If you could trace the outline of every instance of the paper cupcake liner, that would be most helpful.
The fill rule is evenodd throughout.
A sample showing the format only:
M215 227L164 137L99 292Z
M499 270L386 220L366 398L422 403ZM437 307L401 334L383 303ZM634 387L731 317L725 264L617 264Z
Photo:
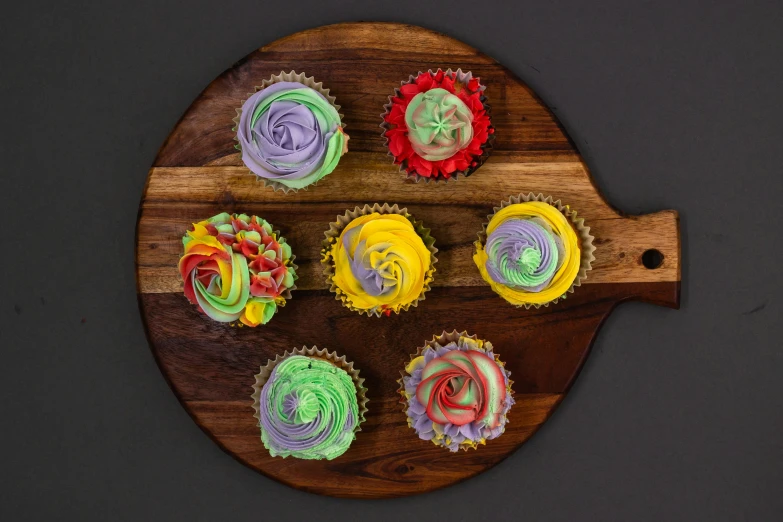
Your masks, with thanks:
M562 203L559 199L555 201L551 196L545 196L541 193L537 194L529 193L511 197L493 209L493 213L487 216L487 222L483 224L482 230L478 234L477 248L478 244L485 245L487 237L487 230L489 223L497 212L509 205L533 201L544 202L554 207L564 214L575 230L580 239L580 268L573 282L563 295L545 303L526 303L522 305L514 305L515 307L528 309L532 307L538 308L542 306L547 307L551 304L555 304L561 299L565 299L568 293L573 293L575 287L581 286L582 282L587 279L588 273L592 268L592 263L595 259L594 252L596 248L593 244L594 238L590 233L590 227L586 226L583 218L577 218L577 211Z
M353 362L348 362L345 356L338 356L336 352L330 352L325 349L319 349L315 346L308 348L304 346L300 348L295 348L290 351L286 351L281 355L277 355L274 360L270 359L265 366L260 367L260 371L255 377L255 383L251 386L254 390L252 394L254 415L260 425L260 397L262 389L268 380L275 367L281 362L291 356L298 355L316 358L326 361L346 371L350 376L356 388L358 408L358 418L354 433L361 431L360 425L365 421L365 416L368 411L366 394L367 390L364 384L365 379L359 376L359 370L354 368Z
M475 340L479 340L477 335L470 335L465 331L460 332L454 330L450 332L443 331L441 335L434 335L431 340L425 341L424 346L418 347L416 353L410 355L409 362L422 355L425 349L429 347L435 347L436 345L445 346L451 343L457 343L461 337L465 337ZM397 381L399 387L397 392L400 396L400 403L403 413L408 420L409 418L407 413L408 407L408 398L405 392L404 377L410 375L404 370L400 371L401 376ZM477 444L464 443L460 445L460 449L467 451L472 448L477 450ZM508 377L507 393L513 397L513 381ZM495 353L495 361L502 366L506 366L499 358L498 354ZM510 422L508 419L508 412L506 412L506 425ZM492 347L491 342L485 341L484 342Z
M231 120L235 123L235 127L231 129L236 133L239 123L242 111L242 107L249 97L261 90L275 83L282 82L297 82L315 90L324 96L327 100L337 111L340 117L341 128L345 129L346 125L342 122L344 115L340 112L341 106L336 103L336 97L330 95L330 89L323 88L323 82L316 82L314 77L309 77L304 73L297 73L294 71L287 72L281 71L281 73L272 76L268 79L262 81L261 85L255 86L253 92L249 93L236 110L236 116ZM286 194L307 189L318 184L319 180L301 189L293 188L277 181L260 177L248 169L251 174L266 187L270 187L275 191L282 191ZM238 150L242 150L235 133L234 140L237 142L235 146ZM349 139L347 135L345 139Z
M417 183L423 180L426 184L433 180L436 184L442 181L446 183L452 179L456 181L459 176L468 177L481 167L493 150L495 137L494 131L488 135L488 139L482 146L482 155L473 158L476 163L475 167L471 166L466 170L455 171L449 178L441 177L430 177L422 176L415 172L411 173L407 171L407 159L399 164L400 170L406 179L411 178ZM389 155L393 162L396 158L389 149L389 140L386 133L391 127L385 118L390 112L392 107L392 98L401 96L400 88L395 88L394 94L388 97L388 103L383 106L385 110L381 115L382 122L380 126L382 130L381 135ZM450 68L443 72L447 75L454 75L457 81L465 85L472 79L472 72L463 72L461 68L454 71ZM491 122L491 108L483 92L487 87L480 84L481 100L487 115L490 119L489 129L495 129ZM420 71L417 75L410 75L409 80L401 82L401 86L415 82L416 77L423 72ZM438 72L430 69L427 72L434 75Z
M323 271L330 286L330 291L336 294L336 299L341 301L343 306L360 314L374 315L379 318L384 314L384 310L367 310L354 307L351 303L349 298L334 282L335 269L331 251L332 245L338 240L343 229L352 221L360 216L371 214L376 212L380 214L396 214L404 216L409 220L431 254L431 261L430 268L425 275L424 288L416 300L401 306L401 311L407 311L411 306L416 307L420 301L425 300L425 295L430 288L437 261L436 254L438 250L434 245L435 239L430 236L430 229L424 227L423 223L416 220L407 212L407 208L400 209L397 204L390 206L386 202L382 206L376 203L371 206L367 204L363 207L356 207L352 210L348 210L342 215L337 216L337 221L330 223L329 228L325 233L325 239L322 243L321 262L324 267Z

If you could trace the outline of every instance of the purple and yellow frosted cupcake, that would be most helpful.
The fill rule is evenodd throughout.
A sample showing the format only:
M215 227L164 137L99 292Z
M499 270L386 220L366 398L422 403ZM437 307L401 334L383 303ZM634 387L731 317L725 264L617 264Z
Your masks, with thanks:
M505 430L508 412L514 403L511 386L510 374L496 355L490 342L454 331L436 336L416 352L402 374L399 390L409 425L421 439L428 440L453 452L474 448L500 436Z
M473 259L483 278L497 294L513 305L527 308L545 306L562 299L585 279L594 259L593 237L583 218L578 218L575 210L549 197L530 193L514 197L502 203L489 218L475 244L476 250Z
M396 205L376 205L359 207L338 217L326 232L322 250L322 263L331 290L345 307L363 314L379 316L407 310L423 299L432 282L436 262L434 240L424 226L410 215L405 208L401 209Z
M315 347L307 348L303 347L277 356L261 369L255 380L253 398L254 417L258 420L262 442L272 456L289 457L311 460L331 460L345 453L355 439L367 411L364 381L351 362L347 362L344 356Z

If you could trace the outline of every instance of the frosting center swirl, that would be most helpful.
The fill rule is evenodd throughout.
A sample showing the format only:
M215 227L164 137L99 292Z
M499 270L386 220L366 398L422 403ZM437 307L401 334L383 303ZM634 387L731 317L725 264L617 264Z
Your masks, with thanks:
M538 218L528 219L508 219L489 234L486 245L487 256L486 269L492 279L497 283L530 291L538 291L550 282L561 262L562 242L553 232L548 224Z
M505 386L504 377L496 362L483 353L475 350L467 351L454 350L430 361L422 370L422 380L416 390L416 396L420 403L426 405L427 415L433 422L460 426L476 421L481 421L483 425L491 429L497 427L505 396Z
M420 156L429 161L437 161L449 158L469 145L473 137L473 114L464 102L457 96L442 88L436 88L418 94L412 99L405 111L405 120L412 148Z

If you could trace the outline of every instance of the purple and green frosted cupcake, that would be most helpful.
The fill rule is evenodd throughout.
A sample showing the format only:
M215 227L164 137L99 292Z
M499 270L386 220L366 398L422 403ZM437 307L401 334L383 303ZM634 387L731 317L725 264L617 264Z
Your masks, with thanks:
M241 150L243 163L267 186L287 192L305 188L317 182L332 172L337 166L342 155L347 152L348 137L345 133L339 112L340 106L335 104L335 98L318 82L304 74L292 72L286 73L282 72L264 81L237 111L238 115L235 119L237 147Z
M453 452L474 448L500 436L505 430L507 415L514 402L512 395L510 374L496 355L490 342L455 331L436 336L414 354L399 380L401 396L409 427L413 428L421 439L428 440Z
M297 349L269 361L256 376L252 398L262 442L272 456L291 457L311 460L334 459L347 451L359 431L366 412L366 389L357 369L342 356L312 347Z

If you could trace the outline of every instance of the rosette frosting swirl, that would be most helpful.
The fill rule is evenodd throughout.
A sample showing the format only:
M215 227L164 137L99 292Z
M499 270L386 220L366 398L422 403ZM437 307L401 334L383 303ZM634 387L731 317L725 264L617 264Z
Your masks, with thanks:
M488 236L485 249L488 256L486 267L488 274L497 283L537 293L549 283L562 262L564 250L562 240L554 234L550 226L539 218L527 219L508 219L499 226Z
M293 457L305 459L332 459L344 453L355 438L355 429L359 420L357 394L354 382L346 371L322 359L297 355L292 355L276 365L259 396L261 440L272 456Z
M538 201L530 201L506 206L493 215L487 228L486 244L476 243L477 251L473 258L484 280L499 294L514 305L546 303L560 297L566 293L577 276L580 265L580 248L577 235L565 216L558 209L547 203Z
M267 323L275 313L278 306L284 305L296 278L291 249L284 238L277 236L268 222L256 216L222 213L195 224L183 238L184 254L179 262L179 270L184 282L184 292L187 298L204 313L216 321L229 323L239 321L249 327Z
M460 448L474 447L498 436L504 431L508 412L514 402L510 390L509 374L495 356L491 344L461 335L458 340L450 342L443 346L437 343L424 349L419 356L413 359L406 368L407 375L403 377L403 393L407 400L409 423L421 438L456 451Z
M301 83L281 81L274 83L250 96L243 105L237 129L237 137L245 165L259 177L278 182L290 188L299 189L315 182L332 172L347 149L347 137L343 132L339 113L321 93Z
M459 151L468 147L473 137L473 114L464 102L457 96L442 88L437 88L417 94L406 107L405 118L412 148L421 157L429 161L437 161L449 158Z
M353 307L362 310L378 310L398 312L400 308L417 300L424 291L432 276L432 255L409 219L402 215L374 213L357 217L346 226L332 247L332 256L335 267L334 284L347 298Z

